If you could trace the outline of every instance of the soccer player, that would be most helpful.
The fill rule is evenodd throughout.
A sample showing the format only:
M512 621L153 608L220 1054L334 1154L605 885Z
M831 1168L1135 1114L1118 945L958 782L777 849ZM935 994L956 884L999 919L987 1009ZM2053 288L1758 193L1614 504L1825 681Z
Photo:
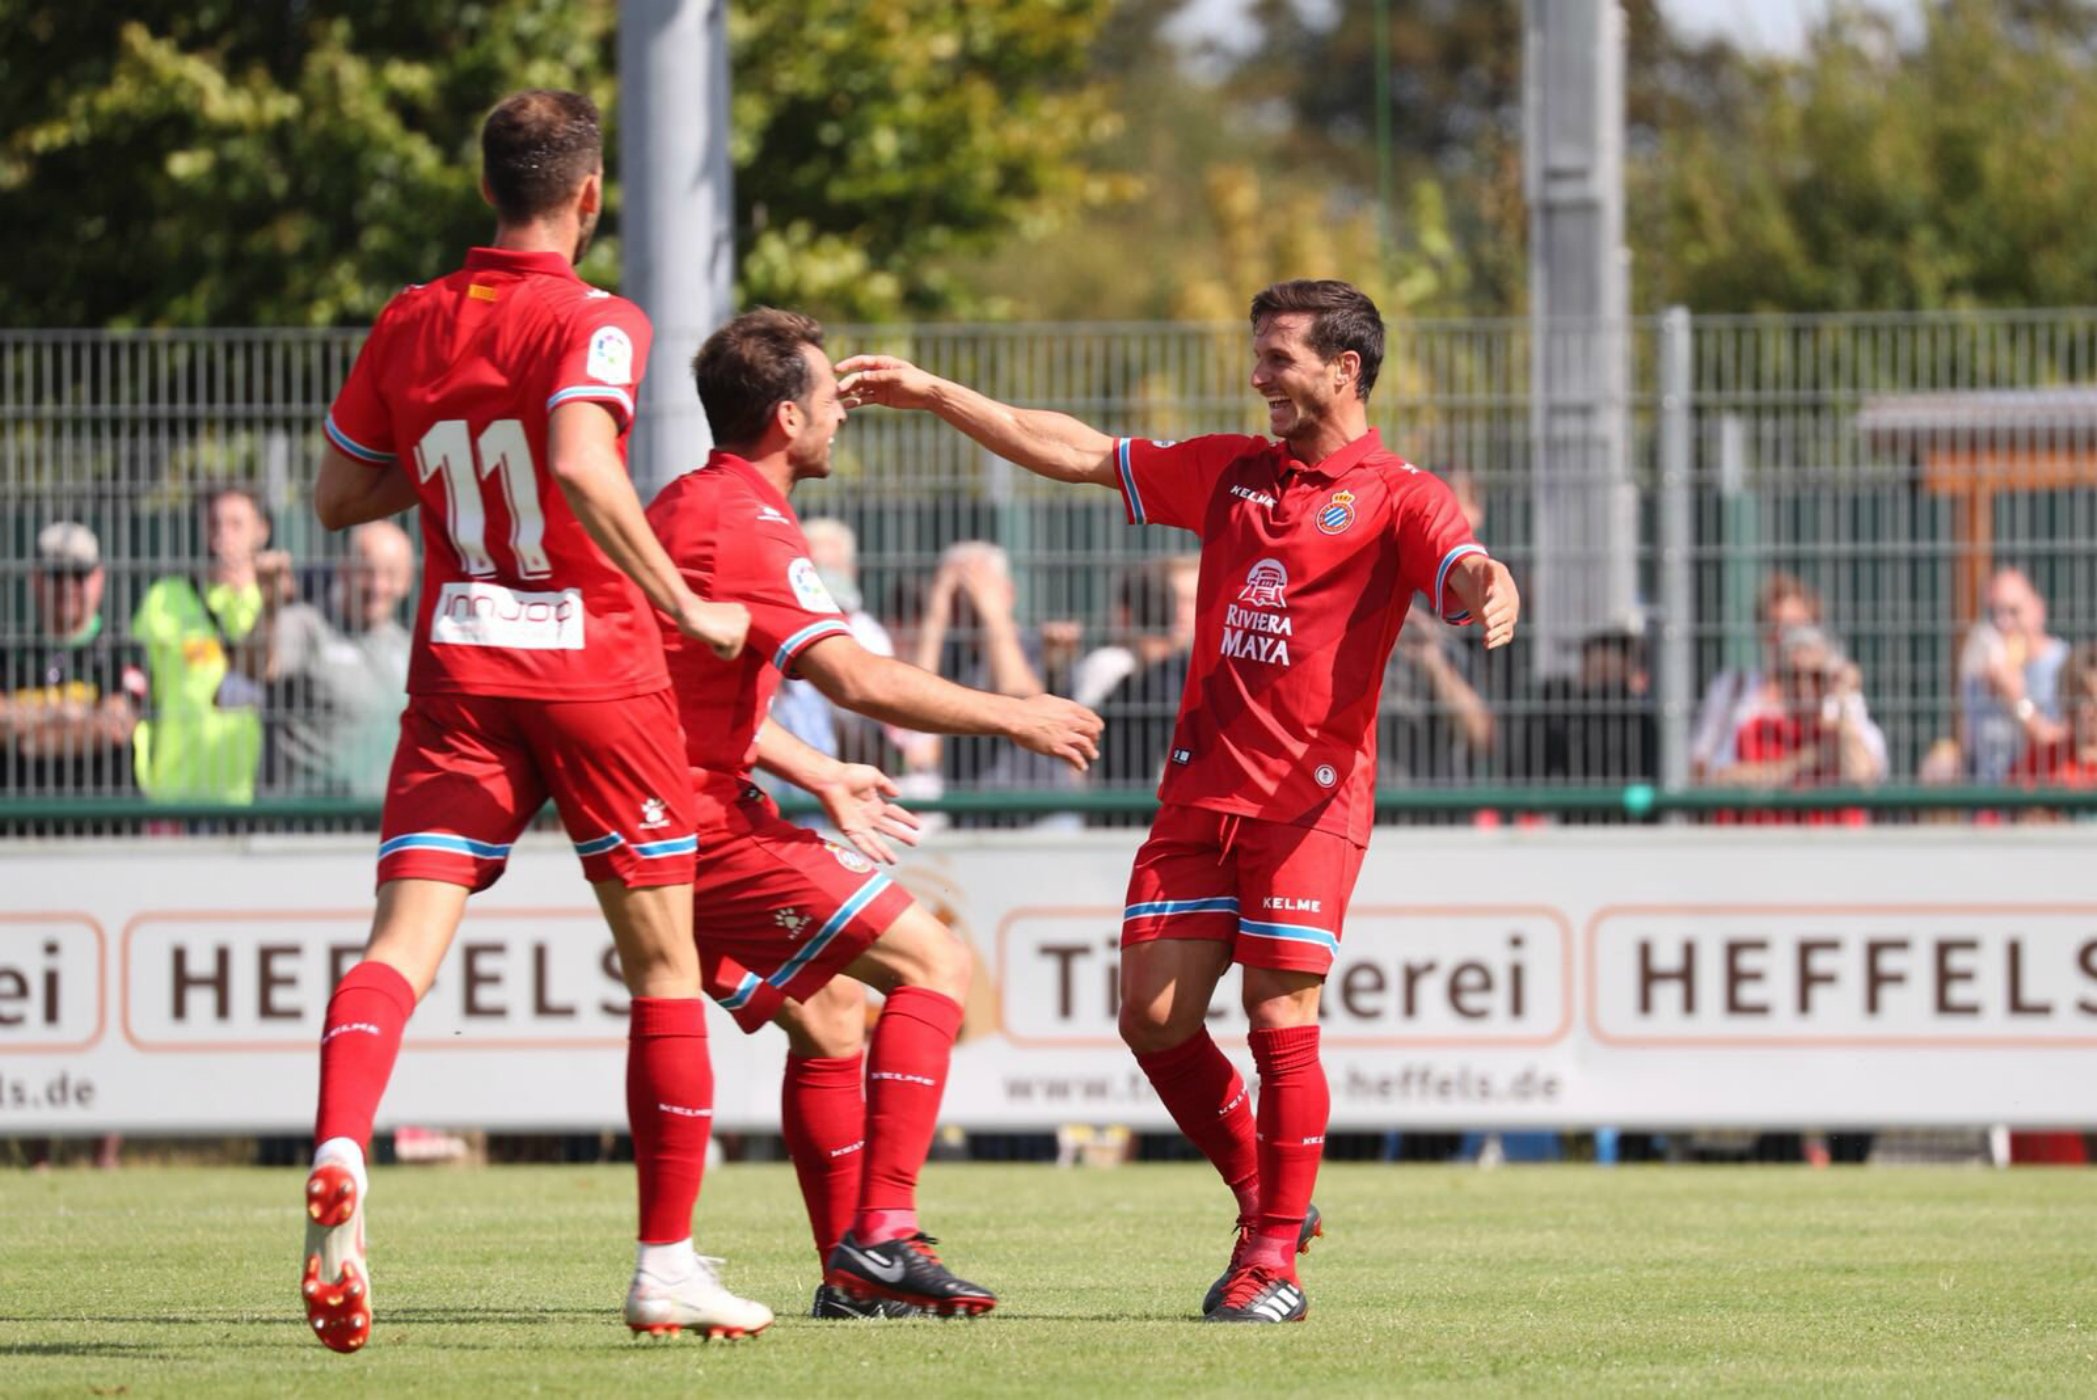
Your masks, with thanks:
M655 498L647 516L692 588L744 600L751 612L750 648L732 662L666 634L671 673L683 712L701 844L695 897L706 912L697 932L706 987L748 1032L776 1019L790 1037L782 1116L824 1270L815 1316L891 1315L896 1309L979 1314L996 1304L991 1291L950 1273L919 1226L915 1186L930 1146L970 974L966 948L935 918L874 867L892 856L882 836L911 840L909 819L886 801L896 790L878 771L825 757L764 718L783 676L807 677L836 705L913 730L1002 736L1082 770L1096 754L1099 718L1074 702L1046 694L1018 697L975 691L863 648L817 574L790 497L797 482L829 475L831 443L845 417L818 323L793 313L763 308L735 318L704 342L692 368L717 451ZM754 763L818 794L856 851L786 822L749 777ZM846 983L826 991L841 972L886 994L866 1053L862 994Z
M364 1262L365 1146L407 1022L455 935L468 895L499 879L514 841L551 796L610 924L631 998L627 1104L639 1179L640 1247L624 1318L635 1331L753 1333L772 1321L768 1309L729 1294L691 1248L690 1224L704 1158L711 1079L691 925L694 822L655 609L713 653L736 655L749 620L741 605L704 602L687 587L654 538L626 472L623 452L652 332L638 307L580 282L574 271L602 207L599 115L578 93L527 90L500 103L482 127L483 192L497 213L495 244L470 251L462 270L397 295L382 312L325 423L329 446L314 493L321 523L336 530L420 506L426 565L401 731L384 802L375 921L363 960L337 986L326 1012L302 1289L313 1331L335 1351L356 1351L371 1331L370 1278Z
M1210 1321L1273 1322L1302 1319L1309 1308L1293 1262L1318 1227L1310 1202L1330 1108L1316 1012L1373 819L1375 720L1383 671L1416 590L1453 622L1479 621L1489 648L1511 640L1520 606L1511 577L1475 540L1448 487L1385 449L1365 411L1383 357L1383 321L1368 297L1344 282L1301 280L1272 285L1252 299L1252 388L1266 401L1270 438L1216 434L1174 444L1111 437L1061 414L1013 408L888 356L855 357L840 364L845 402L930 410L990 450L1044 477L1120 490L1130 522L1190 529L1202 540L1194 655L1159 792L1162 807L1132 872L1122 929L1120 1032L1177 1123L1217 1168L1238 1199L1238 1234L1229 1265L1203 1304ZM1243 966L1243 998L1260 1085L1256 1115L1240 1078L1204 1028L1213 988L1232 961Z

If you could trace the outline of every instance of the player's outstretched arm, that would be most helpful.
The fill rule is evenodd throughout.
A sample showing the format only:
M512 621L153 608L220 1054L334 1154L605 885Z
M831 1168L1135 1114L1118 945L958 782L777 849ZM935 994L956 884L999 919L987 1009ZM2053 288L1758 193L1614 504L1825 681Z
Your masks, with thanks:
M331 444L326 449L313 494L314 513L324 528L334 532L358 525L392 517L418 504L417 489L407 473L394 464L375 466L352 458Z
M871 653L849 636L838 635L813 643L797 662L799 671L837 705L883 722L922 731L958 735L1001 735L1029 750L1060 759L1082 773L1098 755L1097 741L1104 724L1096 713L1075 702L1049 694L1018 697L994 694L962 686L903 662Z
M1486 648L1493 649L1504 646L1513 639L1521 610L1521 600L1511 574L1504 565L1480 553L1460 558L1451 568L1447 586L1462 603L1473 621L1483 629Z
M842 762L813 748L768 717L761 725L757 740L756 765L805 789L820 800L833 825L859 852L882 864L895 864L897 859L889 839L910 847L917 845L921 835L919 819L892 800L899 792L893 780L874 766Z
M680 630L728 660L740 653L749 625L748 611L740 604L706 602L692 592L650 528L618 449L618 427L607 409L589 400L557 406L549 421L550 471L581 525L614 565L634 580L654 606L676 622Z
M1094 484L1118 490L1119 473L1115 460L1115 439L1063 413L1017 408L991 399L966 386L934 376L903 359L889 356L853 356L838 364L840 396L847 409L867 405L930 411L994 453L1044 477L1058 481Z

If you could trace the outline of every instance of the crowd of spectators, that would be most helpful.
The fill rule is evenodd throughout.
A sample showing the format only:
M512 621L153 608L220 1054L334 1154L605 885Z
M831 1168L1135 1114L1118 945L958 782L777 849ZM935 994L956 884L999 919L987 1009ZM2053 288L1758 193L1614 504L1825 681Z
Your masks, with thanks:
M410 635L403 613L417 574L413 545L401 527L385 522L355 529L333 567L304 576L287 554L268 548L272 526L263 497L249 486L229 483L202 491L197 506L198 563L147 580L127 621L107 613L108 570L99 536L79 520L51 520L38 530L26 588L27 621L0 624L0 792L17 799L81 797L243 805L261 796L375 797L382 792L405 694Z
M245 803L257 796L374 798L382 792L404 694L416 552L406 532L390 522L355 529L334 561L303 566L270 545L270 512L254 489L230 483L199 494L196 565L147 580L127 618L108 615L108 564L96 532L74 519L42 522L15 615L0 634L0 795ZM811 561L863 645L970 685L1020 697L1052 690L1099 710L1108 723L1099 761L1086 777L1003 743L910 733L840 712L803 681L781 686L774 718L821 752L888 768L914 798L949 792L1050 794L954 818L963 825L1078 825L1052 795L1086 786L1143 793L1164 766L1195 635L1197 562L1190 554L1134 561L1097 581L1101 617L1026 619L1007 552L983 539L951 543L928 570L889 592L885 617L867 600L854 532L838 519L808 521ZM1650 643L1638 630L1599 631L1581 641L1573 674L1534 679L1523 656L1486 655L1467 630L1446 625L1416 600L1385 677L1378 778L1385 787L1444 787L1471 782L1600 787L1658 782L1661 746ZM1709 675L1687 731L1690 782L1739 790L1870 788L1897 779L1864 668L1838 637L1815 588L1790 573L1771 573L1756 592L1752 654ZM1989 576L1976 621L1959 638L1951 724L1907 775L1926 785L2097 787L2097 643L2074 645L2049 631L2047 602L2027 571L2007 566ZM1760 813L1756 821L1859 822L1860 811ZM1084 820L1114 826L1140 815L1101 809Z

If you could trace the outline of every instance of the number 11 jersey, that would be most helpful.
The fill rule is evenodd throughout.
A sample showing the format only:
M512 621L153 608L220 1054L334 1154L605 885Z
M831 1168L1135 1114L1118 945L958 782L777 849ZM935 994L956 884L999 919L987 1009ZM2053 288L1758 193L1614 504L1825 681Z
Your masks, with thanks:
M420 496L425 565L408 687L410 694L463 694L563 700L612 700L662 690L668 682L659 630L644 594L599 551L571 510L549 468L550 414L562 404L585 400L613 414L622 459L651 342L651 327L638 306L585 284L562 255L475 248L457 273L401 292L383 310L326 419L325 432L337 449L374 469L407 471Z

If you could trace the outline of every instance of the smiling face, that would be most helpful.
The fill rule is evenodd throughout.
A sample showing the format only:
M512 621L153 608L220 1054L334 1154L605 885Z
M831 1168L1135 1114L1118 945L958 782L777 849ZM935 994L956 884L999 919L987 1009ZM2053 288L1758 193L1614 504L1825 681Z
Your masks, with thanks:
M1291 444L1311 442L1333 418L1340 404L1353 401L1360 356L1344 350L1328 362L1307 341L1314 317L1305 311L1270 315L1256 329L1253 341L1254 365L1249 383L1267 403L1269 434Z
M826 354L818 346L803 344L799 350L808 367L809 389L801 399L782 406L781 419L789 434L787 453L794 481L827 478L832 471L831 452L836 435L848 417L839 394L835 372Z

